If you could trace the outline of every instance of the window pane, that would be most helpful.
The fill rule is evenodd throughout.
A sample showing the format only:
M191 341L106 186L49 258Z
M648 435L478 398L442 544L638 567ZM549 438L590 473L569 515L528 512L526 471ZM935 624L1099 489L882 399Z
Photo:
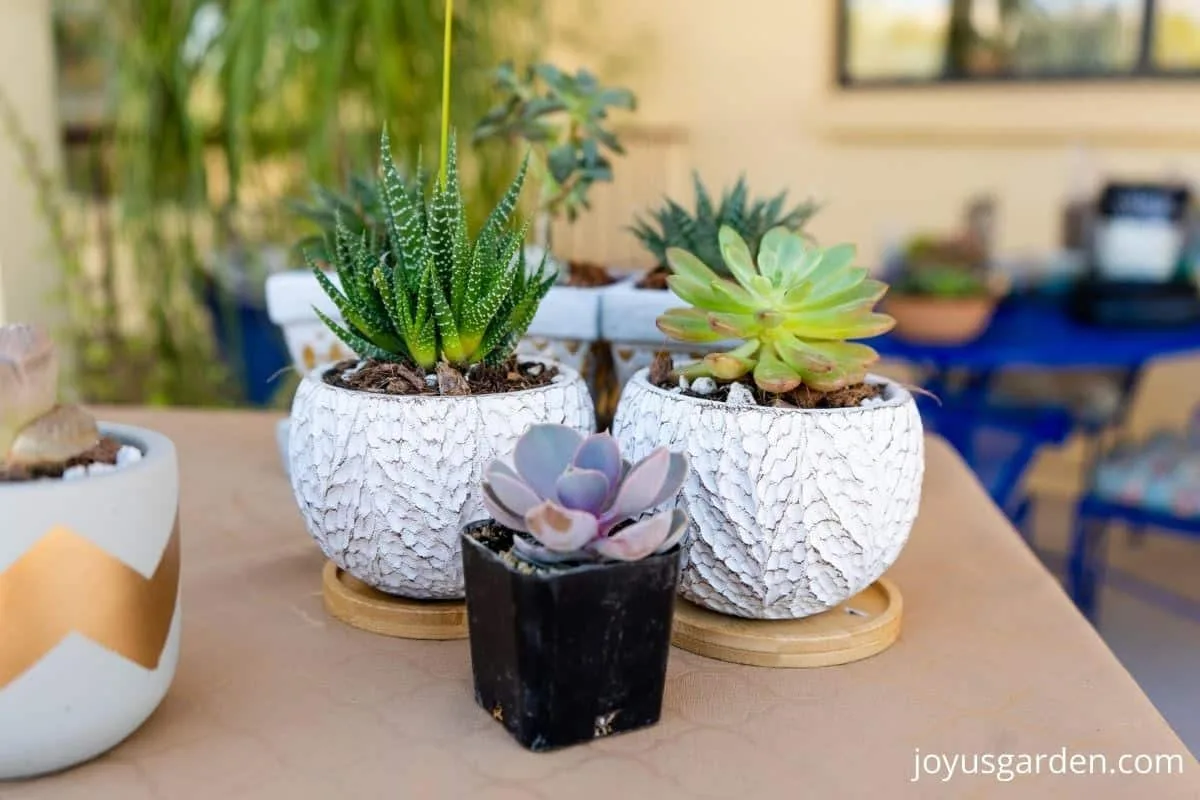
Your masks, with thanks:
M998 0L1001 4L1016 8L1015 13L1008 14L1003 36L1011 45L1011 68L1014 73L1028 75L1079 74L1083 75L1128 72L1137 66L1144 0L1017 0L1008 3Z
M1154 64L1163 70L1200 70L1200 0L1158 0L1154 42Z
M909 79L1117 75L1130 72L1138 67L1144 0L846 0L846 72L851 80ZM1195 7L1200 0L1174 0L1179 4Z
M935 79L941 74L944 61L944 49L950 16L951 0L846 0L847 75L853 80L902 79Z

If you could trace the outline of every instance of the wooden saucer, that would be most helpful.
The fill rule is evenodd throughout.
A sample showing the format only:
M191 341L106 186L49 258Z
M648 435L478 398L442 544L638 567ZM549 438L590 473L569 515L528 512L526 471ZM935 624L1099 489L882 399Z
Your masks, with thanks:
M725 615L702 608L681 598L677 598L674 622L673 644L682 649L714 659L755 666L797 668L831 666L862 660L883 651L897 640L900 632L903 603L898 588L887 578L882 579L830 611L797 620L754 620Z
M378 591L346 573L331 562L326 562L322 576L323 599L326 610L334 617L351 626L377 634L401 638L435 640L467 639L467 619L465 602L460 600L441 601L437 600L424 601L391 595Z

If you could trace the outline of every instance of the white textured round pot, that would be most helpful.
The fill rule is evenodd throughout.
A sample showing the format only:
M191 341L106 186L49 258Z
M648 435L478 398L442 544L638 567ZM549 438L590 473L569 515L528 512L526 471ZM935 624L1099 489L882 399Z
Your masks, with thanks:
M331 386L323 380L324 369L312 371L301 383L292 406L289 444L290 480L309 531L329 559L356 578L383 592L421 599L450 599L464 597L459 531L468 523L488 518L480 488L484 468L493 458L510 456L520 435L533 423L558 423L589 434L594 428L594 410L588 390L578 372L559 364L559 377L549 385L524 391L470 396L396 396L368 393Z
M660 445L684 452L690 457L691 471L677 502L691 518L680 590L686 599L721 613L755 619L797 619L827 610L865 589L892 565L906 542L917 513L924 469L924 445L920 416L911 394L897 384L874 376L868 380L885 384L884 404L872 407L814 410L729 405L665 391L650 384L644 370L632 377L622 395L612 430L629 459L636 461Z
M178 472L174 447L166 437L139 428L101 424L101 431L142 450L144 459L109 473L73 480L50 480L0 485L1 532L0 539L0 779L20 778L60 770L90 759L115 746L139 728L164 698L175 672L180 642L178 495Z

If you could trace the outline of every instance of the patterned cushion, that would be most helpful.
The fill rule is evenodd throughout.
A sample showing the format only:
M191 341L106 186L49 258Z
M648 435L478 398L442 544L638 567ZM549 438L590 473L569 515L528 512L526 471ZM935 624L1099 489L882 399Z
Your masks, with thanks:
M1200 426L1194 424L1188 433L1160 432L1137 444L1119 446L1104 457L1097 469L1092 491L1107 500L1182 517L1200 517Z

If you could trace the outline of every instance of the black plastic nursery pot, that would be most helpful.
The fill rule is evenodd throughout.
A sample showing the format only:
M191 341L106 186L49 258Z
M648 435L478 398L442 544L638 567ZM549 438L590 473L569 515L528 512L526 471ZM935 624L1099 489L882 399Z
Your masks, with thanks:
M472 534L489 527L513 535L490 520L466 526L462 535L469 635L477 703L498 721L525 747L534 751L549 750L653 725L660 718L681 554L679 548L635 562L585 565L556 572L521 572Z

